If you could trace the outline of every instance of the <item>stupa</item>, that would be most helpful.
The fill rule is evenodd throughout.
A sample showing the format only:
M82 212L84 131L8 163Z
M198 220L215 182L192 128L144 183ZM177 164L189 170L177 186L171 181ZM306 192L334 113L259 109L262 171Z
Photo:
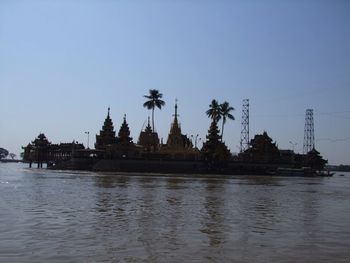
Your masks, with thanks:
M95 136L97 137L96 138L95 149L100 150L105 150L108 145L111 145L117 142L117 137L116 139L113 123L110 117L110 109L108 106L108 113L103 125L102 130L100 130L100 134Z

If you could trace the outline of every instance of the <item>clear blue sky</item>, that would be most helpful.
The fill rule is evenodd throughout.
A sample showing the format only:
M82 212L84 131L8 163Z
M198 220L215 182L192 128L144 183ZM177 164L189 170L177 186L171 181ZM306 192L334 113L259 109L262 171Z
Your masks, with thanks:
M282 149L291 148L290 140L297 143L296 150L302 152L305 112L308 107L314 109L316 147L331 164L350 163L350 1L198 1L159 1L152 0L146 1L30 1L2 0L0 4L0 146L19 154L21 146L34 139L40 132L44 132L52 143L77 141L86 143L85 131L91 131L90 146L95 142L94 135L99 132L107 113L107 107L111 106L111 116L118 132L125 112L135 142L149 113L142 105L149 89L159 89L164 95L166 107L154 114L158 133L166 140L172 119L175 97L179 100L179 113L183 134L198 134L204 139L211 121L204 115L212 99L227 100L236 109L234 113L236 120L228 122L225 128L225 140L232 152L237 152L240 138L242 99L250 98L250 136L266 130Z

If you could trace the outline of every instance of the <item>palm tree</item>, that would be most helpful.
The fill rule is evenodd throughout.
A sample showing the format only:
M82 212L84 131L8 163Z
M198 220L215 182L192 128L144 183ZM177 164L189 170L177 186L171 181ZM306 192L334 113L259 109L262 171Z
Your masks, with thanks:
M207 116L217 123L221 118L220 110L220 106L217 100L213 99L210 105L209 106L209 110L206 111Z
M233 115L230 112L234 110L235 109L228 104L230 103L226 101L219 105L219 109L220 117L222 117L222 124L221 137L221 141L223 140L224 126L226 122L227 119L233 120L235 119Z
M152 126L153 132L155 132L154 125L154 111L155 107L159 108L160 110L165 104L166 103L162 100L161 99L163 95L162 93L159 93L159 91L155 89L150 89L149 91L149 95L144 95L145 98L149 99L142 105L145 107L150 110L152 110Z

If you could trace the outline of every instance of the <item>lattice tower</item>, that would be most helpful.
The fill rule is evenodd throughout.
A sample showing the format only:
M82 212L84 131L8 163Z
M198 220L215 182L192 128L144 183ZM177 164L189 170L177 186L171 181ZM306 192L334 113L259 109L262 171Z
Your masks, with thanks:
M313 109L307 109L306 112L305 120L304 137L303 149L303 153L306 154L310 151L315 147L314 130L314 124L313 113Z
M240 148L240 152L243 152L249 149L249 106L249 99L244 99L243 101L242 112L241 129Z

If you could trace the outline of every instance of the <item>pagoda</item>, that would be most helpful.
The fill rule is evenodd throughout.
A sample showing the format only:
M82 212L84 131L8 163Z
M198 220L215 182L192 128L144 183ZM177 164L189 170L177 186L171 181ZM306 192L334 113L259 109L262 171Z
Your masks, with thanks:
M173 160L174 159L194 159L196 154L191 141L187 136L182 134L181 127L181 126L178 120L178 112L177 99L175 105L175 110L174 119L172 124L168 135L167 142L164 146L162 143L160 151L165 154L170 154Z
M214 119L212 122L210 127L208 131L208 135L206 137L207 140L203 144L201 151L203 159L209 167L210 166L219 166L226 165L231 155L230 152L225 144L220 140L221 136L220 137L219 132L217 124L217 120Z
M150 119L148 116L148 123L144 131L141 131L140 135L139 136L138 145L142 146L143 150L144 150L147 152L153 152L157 150L159 146L159 140L158 133L153 131L150 124Z
M51 144L43 133L40 133L38 137L32 142L32 144L34 147L36 155L37 160L38 168L42 168L43 166L43 162L47 162L48 156L48 149Z
M96 138L95 149L101 150L105 150L108 145L113 145L111 144L117 143L117 137L116 139L113 123L110 117L110 109L108 106L108 113L103 125L102 130L100 130L100 134L95 136L97 137Z
M182 135L181 130L181 126L178 121L178 116L179 116L177 112L178 107L177 104L177 100L175 104L175 109L174 120L171 126L167 141L167 144L166 144L168 148L177 149L181 149L186 147L189 146L190 142L188 138L184 135Z
M138 150L132 140L132 137L130 137L130 130L128 124L126 120L126 115L124 115L123 121L120 128L118 133L118 137L116 139L116 143L114 143L107 147L105 152L105 156L110 159L129 158L133 158L138 156Z
M132 138L131 136L130 138L130 130L128 125L126 121L126 115L124 115L123 122L118 133L118 139L117 137L118 144L125 146L128 146L133 145Z

